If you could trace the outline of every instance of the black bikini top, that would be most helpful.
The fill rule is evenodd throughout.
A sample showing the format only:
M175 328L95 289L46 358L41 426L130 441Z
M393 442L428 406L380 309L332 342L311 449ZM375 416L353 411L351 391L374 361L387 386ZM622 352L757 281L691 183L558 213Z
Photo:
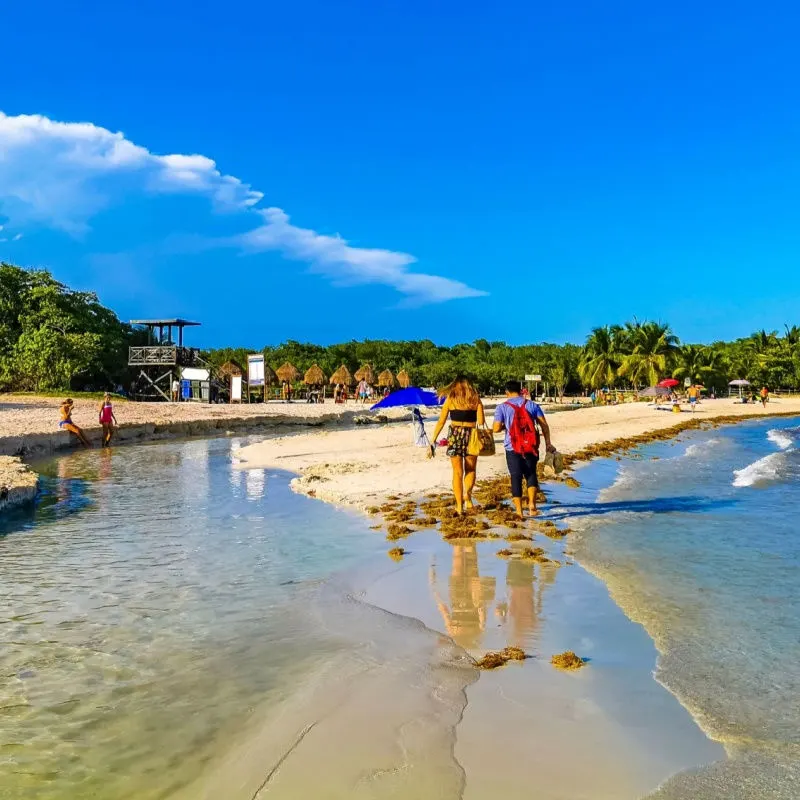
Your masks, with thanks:
M450 418L452 422L471 423L477 423L477 409L450 409Z

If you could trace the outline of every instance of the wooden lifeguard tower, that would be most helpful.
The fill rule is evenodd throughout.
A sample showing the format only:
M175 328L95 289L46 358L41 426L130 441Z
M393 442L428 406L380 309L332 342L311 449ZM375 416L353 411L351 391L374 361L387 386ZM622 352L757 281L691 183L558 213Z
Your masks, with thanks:
M129 347L129 366L139 368L139 373L135 379L131 388L131 398L137 400L172 401L172 387L174 381L182 382L186 370L209 373L204 379L210 388L211 376L210 369L201 357L198 349L184 346L184 328L198 326L202 323L176 318L171 319L131 320L131 325L147 328L147 345ZM172 334L174 329L177 334L177 342ZM183 392L178 392L179 400Z

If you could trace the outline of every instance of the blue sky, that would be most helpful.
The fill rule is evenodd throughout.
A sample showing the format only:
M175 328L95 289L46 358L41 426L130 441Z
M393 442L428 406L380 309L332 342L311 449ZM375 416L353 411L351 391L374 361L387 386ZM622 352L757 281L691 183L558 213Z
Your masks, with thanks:
M709 341L800 322L800 155L799 7L789 2L536 2L260 2L143 2L131 4L41 2L8 6L2 18L4 75L0 105L0 259L47 267L68 284L93 289L123 317L181 315L203 321L192 343L256 347L290 338L326 343L353 338L430 338L445 344L482 338L512 342L581 341L591 327L634 317L667 319L684 340Z

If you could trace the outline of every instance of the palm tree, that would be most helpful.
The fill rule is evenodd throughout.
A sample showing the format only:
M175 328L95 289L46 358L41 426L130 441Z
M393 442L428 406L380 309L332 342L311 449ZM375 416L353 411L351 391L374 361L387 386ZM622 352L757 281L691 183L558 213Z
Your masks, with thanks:
M724 377L724 366L722 353L714 347L694 345L684 345L677 350L674 357L676 366L673 371L673 377L680 380L688 378L694 383L705 383L709 381Z
M637 323L626 326L626 335L631 352L624 357L618 375L628 378L635 386L656 384L667 371L668 363L678 347L679 342L678 337L673 334L669 325L658 322Z
M620 358L617 349L617 338L618 328L609 326L595 327L588 337L578 364L578 372L583 383L590 388L600 388L614 383L620 362Z
M787 325L784 325L785 329L784 342L789 345L792 350L800 343L800 327L794 324L791 328Z

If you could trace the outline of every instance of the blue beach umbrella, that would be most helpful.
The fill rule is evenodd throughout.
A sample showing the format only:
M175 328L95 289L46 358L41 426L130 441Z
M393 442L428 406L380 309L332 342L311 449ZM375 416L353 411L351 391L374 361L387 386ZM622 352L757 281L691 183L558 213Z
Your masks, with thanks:
M444 398L440 398L433 392L423 390L417 387L409 387L392 393L371 407L371 410L399 407L411 407L414 444L419 447L430 447L430 442L426 433L422 416L419 410L419 406L439 406L444 402Z
M407 406L411 407L424 406L438 406L442 404L443 398L440 399L434 392L426 391L418 387L410 387L393 392L371 407L372 410L387 408Z

